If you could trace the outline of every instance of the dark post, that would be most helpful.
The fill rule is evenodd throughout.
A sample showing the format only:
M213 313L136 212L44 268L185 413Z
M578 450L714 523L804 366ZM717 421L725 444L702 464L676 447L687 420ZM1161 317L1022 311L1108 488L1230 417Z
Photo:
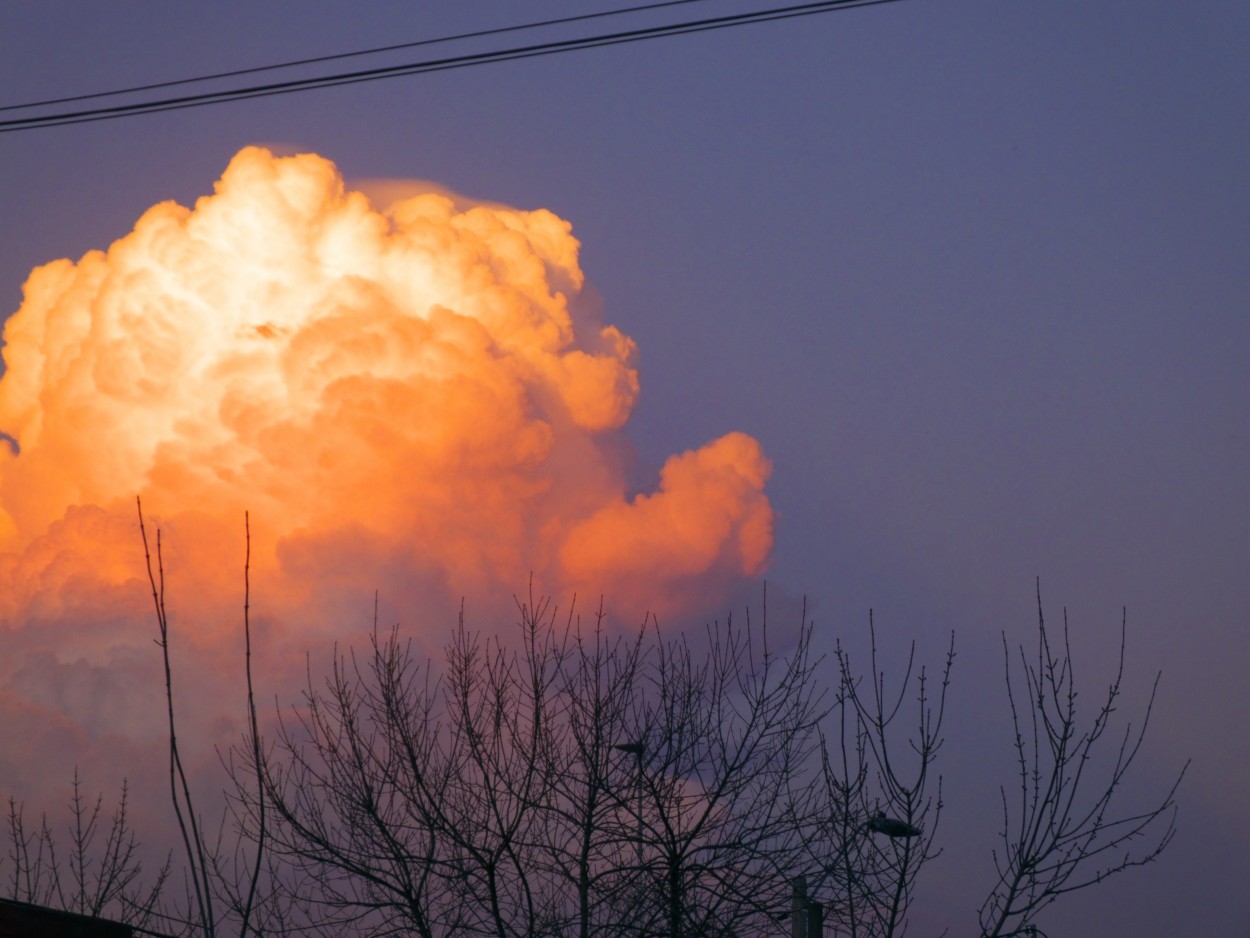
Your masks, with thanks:
M643 807L643 758L645 751L645 744L641 741L631 743L615 744L612 748L625 753L635 754L637 771L636 780L638 791L637 829L636 838L637 864L640 870L643 864L643 823L642 819Z
M823 905L816 901L810 900L808 905L807 916L807 933L806 938L823 938Z
M808 902L805 876L799 874L792 881L791 938L809 938L808 931Z

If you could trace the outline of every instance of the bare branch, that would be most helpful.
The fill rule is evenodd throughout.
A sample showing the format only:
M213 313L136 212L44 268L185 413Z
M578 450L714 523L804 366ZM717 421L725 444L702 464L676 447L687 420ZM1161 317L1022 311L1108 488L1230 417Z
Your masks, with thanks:
M1031 663L1021 647L1017 672L1004 636L1008 701L1012 716L1020 802L1013 812L1005 788L1002 792L1003 852L994 854L998 879L979 912L982 938L999 938L1030 933L1039 912L1063 895L1095 885L1110 876L1155 861L1170 842L1175 832L1176 793L1189 763L1184 765L1162 799L1146 810L1122 811L1117 796L1141 748L1155 701L1160 675L1156 675L1139 727L1128 724L1111 754L1104 743L1120 696L1124 670L1127 616L1122 615L1118 665L1103 701L1084 725L1078 710L1076 685L1065 610L1062 643L1056 647L1047 631L1038 586L1038 648ZM1146 847L1134 852L1135 843L1145 837ZM1020 679L1028 697L1016 692ZM1091 773L1105 765L1097 780Z
M170 748L170 763L169 772L171 799L179 827L194 893L198 918L205 938L211 938L215 933L215 921L212 908L212 892L205 846L191 797L189 784L182 764L177 741L173 702L172 677L169 654L169 631L164 592L165 583L159 528L156 533L157 572L154 576L140 499L136 496L136 502L148 576L152 591L160 637L157 643L162 651L164 669Z

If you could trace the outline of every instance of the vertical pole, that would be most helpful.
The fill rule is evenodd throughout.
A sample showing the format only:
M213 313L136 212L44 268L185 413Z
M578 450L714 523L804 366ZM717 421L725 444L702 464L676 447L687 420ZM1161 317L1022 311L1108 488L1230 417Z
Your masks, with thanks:
M640 873L643 865L643 823L642 819L643 809L643 748L640 743L637 752L637 770L638 804L637 827L636 840L637 862Z
M806 938L823 938L823 905L813 900L809 901L807 919L807 933Z
M810 938L807 934L807 901L806 878L802 874L792 879L791 933L791 938Z
M637 863L640 873L643 862L643 759L645 751L645 740L635 742L613 744L612 748L617 751L634 754L636 758L636 782L638 794L636 837L636 851Z

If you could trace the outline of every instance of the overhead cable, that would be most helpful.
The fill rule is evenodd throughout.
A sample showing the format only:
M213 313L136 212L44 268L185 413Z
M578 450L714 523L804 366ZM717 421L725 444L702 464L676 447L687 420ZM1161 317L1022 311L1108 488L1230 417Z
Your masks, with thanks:
M48 127L108 120L140 114L163 112L310 90L536 57L754 24L789 19L846 9L900 2L896 0L825 0L774 8L568 39L334 74L94 108L0 121L0 134Z
M378 55L408 49L430 46L517 32L547 28L591 20L651 11L663 8L705 2L709 0L666 0L636 6L480 30L353 51L306 58L267 65L244 68L193 77L151 83L106 91L94 92L8 105L0 105L0 113L99 99L206 82L219 81L224 79L361 57Z

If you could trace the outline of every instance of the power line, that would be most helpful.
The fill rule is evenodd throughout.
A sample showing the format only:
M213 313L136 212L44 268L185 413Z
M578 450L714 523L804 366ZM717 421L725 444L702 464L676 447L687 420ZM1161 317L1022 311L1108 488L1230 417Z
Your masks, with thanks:
M140 114L163 112L364 82L543 56L734 27L801 17L845 9L899 2L895 0L822 0L783 7L673 23L566 40L562 40L355 71L133 103L0 121L0 134L48 127L115 119ZM80 96L77 101L92 96Z
M232 70L194 77L152 83L111 90L81 94L10 105L0 106L0 113L125 95L186 85L348 59L510 33L539 29L696 3L707 2L709 0L665 0L636 6L481 30L354 51L300 59L274 64Z

